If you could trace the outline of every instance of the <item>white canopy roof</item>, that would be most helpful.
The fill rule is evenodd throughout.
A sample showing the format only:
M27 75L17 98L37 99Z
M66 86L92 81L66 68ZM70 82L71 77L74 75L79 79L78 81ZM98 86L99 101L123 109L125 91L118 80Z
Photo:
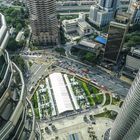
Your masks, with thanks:
M54 73L49 76L53 92L53 93L56 103L58 111L59 115L60 114L67 111L71 111L73 110L73 106L70 99L69 94L67 90L66 85L65 85L63 77L61 73Z

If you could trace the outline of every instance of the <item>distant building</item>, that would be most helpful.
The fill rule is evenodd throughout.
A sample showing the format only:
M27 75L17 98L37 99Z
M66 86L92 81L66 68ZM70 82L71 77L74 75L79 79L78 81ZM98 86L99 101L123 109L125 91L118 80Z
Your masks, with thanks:
M114 63L117 63L121 50L122 49L125 37L127 31L129 26L129 15L119 14L116 17L116 21L114 21L110 22L110 24L108 32L108 37L107 42L105 47L104 60Z
M58 44L59 40L59 38L58 33L59 35L58 27L58 23L56 9L56 0L27 0L27 5L29 9L30 21L31 26L32 30L32 37L34 42L40 43L46 45L46 44L49 45L49 44L53 45Z
M99 27L105 26L105 25L109 24L109 23L113 18L114 12L112 11L109 12L103 9L98 8L98 6L91 6L90 10L89 19L90 22L98 26Z
M129 6L130 0L120 0L119 3L119 10L122 11L127 11Z
M99 1L98 5L103 8L110 9L114 9L115 10L117 5L117 1L119 0L99 0Z
M140 1L136 2L132 2L130 3L128 12L132 14L132 23L137 24L139 24L140 22Z
M105 25L109 24L109 22L113 19L117 6L117 0L107 0L109 1L103 0L99 0L99 3L96 5L91 6L90 10L89 19L90 22L100 27L105 26Z
M85 20L85 14L81 13L79 14L79 18L68 20L63 20L62 23L62 27L66 34L73 33L73 32L77 32L79 35L81 37L92 34L93 33L93 29L92 28Z

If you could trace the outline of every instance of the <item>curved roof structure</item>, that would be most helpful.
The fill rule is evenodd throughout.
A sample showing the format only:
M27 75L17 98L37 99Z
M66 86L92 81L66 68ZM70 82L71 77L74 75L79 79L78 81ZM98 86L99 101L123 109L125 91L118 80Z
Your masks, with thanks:
M59 114L63 113L67 111L71 111L74 110L73 107L72 103L70 99L70 97L68 91L68 90L64 81L63 77L61 73L54 73L49 76L49 77L51 84L53 92L53 93L57 107L58 112Z

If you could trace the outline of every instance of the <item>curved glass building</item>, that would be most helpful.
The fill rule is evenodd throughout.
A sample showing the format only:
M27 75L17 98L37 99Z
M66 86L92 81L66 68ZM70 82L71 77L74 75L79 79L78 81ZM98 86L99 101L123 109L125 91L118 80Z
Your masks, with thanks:
M0 140L36 140L34 139L40 140L41 138L41 134L39 130L40 130L35 120L35 117L33 108L31 103L26 96L26 89L22 73L20 70L9 58L8 52L5 49L6 46L9 38L9 32L8 32L4 16L0 13Z
M111 140L140 140L140 69L130 89L122 107L116 119L113 127L111 131Z

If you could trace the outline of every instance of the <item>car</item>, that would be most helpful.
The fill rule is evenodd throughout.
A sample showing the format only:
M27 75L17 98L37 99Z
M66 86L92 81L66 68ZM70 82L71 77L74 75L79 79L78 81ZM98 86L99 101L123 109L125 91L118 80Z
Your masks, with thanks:
M91 123L95 125L96 123L97 122L93 122Z

